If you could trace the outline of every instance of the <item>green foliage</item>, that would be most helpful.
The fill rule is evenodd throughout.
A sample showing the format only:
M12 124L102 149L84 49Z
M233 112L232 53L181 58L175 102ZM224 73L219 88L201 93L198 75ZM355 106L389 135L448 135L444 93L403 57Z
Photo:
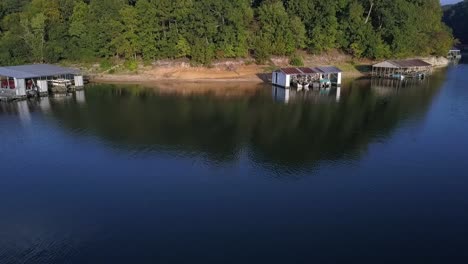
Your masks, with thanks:
M31 51L34 62L44 62L45 34L46 18L43 13L38 13L38 14L30 18L23 16L20 21L20 23L23 28L23 38L26 44L27 44Z
M120 10L120 15L118 21L118 29L119 33L112 41L112 45L115 47L117 55L119 55L125 58L131 58L136 59L138 53L140 53L140 44L139 39L137 34L138 28L138 17L137 10L131 6L127 6Z
M56 62L61 60L78 61L90 61L114 57L134 61L141 59L147 62L157 59L190 58L193 63L209 65L214 59L254 57L258 63L266 63L272 55L291 56L301 49L314 53L320 53L332 49L341 49L356 57L383 58L394 56L402 57L418 55L444 55L453 43L451 32L441 21L442 11L439 0L239 0L230 1L208 0L46 0L0 0L0 60L2 64L13 64L29 62ZM455 34L465 41L466 32L468 5L466 1L446 10L445 19L455 30Z
M384 47L378 47L378 44L382 42L379 35L374 31L370 23L366 23L365 10L362 4L357 1L352 1L342 10L343 18L340 27L341 33L342 31L340 42L342 48L349 51L349 53L358 58L365 57L377 58L378 57L383 57L384 53Z
M288 0L286 1L287 10L290 16L299 16L303 23L304 23L307 37L306 43L309 50L315 53L319 53L336 47L336 41L338 33L338 24L337 10L341 1L307 0Z
M468 44L468 1L467 0L451 6L447 6L444 12L443 20L447 25L451 27L456 38L464 44Z
M265 51L259 51L265 53L264 57L270 55L288 55L293 53L296 49L305 47L305 30L304 25L297 16L289 16L281 1L273 1L271 2L266 2L259 7L258 12L258 19L260 27L256 35L257 37L257 44Z
M375 31L381 35L382 39L390 48L393 55L399 57L404 57L416 55L440 55L440 50L446 49L443 54L446 54L448 48L447 42L453 42L453 39L447 29L441 21L442 15L442 10L439 0L427 0L423 1L411 0L396 0L392 1L384 0L378 0L375 4L370 21L375 29ZM434 36L439 34L447 37L442 44L433 40Z
M304 66L304 62L302 57L299 55L298 54L294 54L290 59L290 63L289 64L293 66Z
M196 39L195 42L192 47L192 58L195 62L200 63L204 65L210 65L213 60L215 56L215 49L214 45L209 43L206 39Z
M110 70L113 66L113 65L112 61L108 59L105 59L101 61L100 66L100 67L102 71L106 71Z
M178 58L185 57L187 57L191 55L191 49L190 45L186 39L182 37L180 37L177 43L176 48L178 52L177 55Z
M138 67L138 61L134 59L130 59L125 61L124 66L127 70L132 71L132 72L137 71Z

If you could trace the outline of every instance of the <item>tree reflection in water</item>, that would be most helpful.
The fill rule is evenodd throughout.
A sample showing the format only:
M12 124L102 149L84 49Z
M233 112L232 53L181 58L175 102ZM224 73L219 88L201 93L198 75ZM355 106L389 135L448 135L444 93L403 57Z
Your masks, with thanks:
M434 96L443 82L444 74L440 72L426 81L416 84L393 87L369 80L356 80L348 83L340 89L338 99L336 90L324 94L318 91L312 91L306 95L291 91L287 104L275 97L275 93L285 93L269 86L264 86L241 93L224 96L219 91L215 93L205 90L201 93L163 93L157 89L125 85L95 85L86 89L85 94L78 94L66 99L52 99L46 103L37 103L36 107L47 106L45 111L64 126L74 130L84 131L126 151L166 151L186 155L202 155L211 161L222 162L235 161L241 151L247 151L252 160L262 165L273 166L278 169L287 169L291 167L309 169L322 160L338 160L344 157L358 158L372 141L385 138L402 122L409 119L417 120L423 117ZM17 111L1 106L0 111Z

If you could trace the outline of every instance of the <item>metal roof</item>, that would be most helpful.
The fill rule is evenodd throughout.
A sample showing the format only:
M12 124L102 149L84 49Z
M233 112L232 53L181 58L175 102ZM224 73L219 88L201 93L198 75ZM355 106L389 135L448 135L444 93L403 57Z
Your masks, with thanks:
M402 68L421 67L430 67L433 65L431 64L419 59L410 59L408 60L395 60L385 61L374 65L374 67L387 68Z
M301 72L298 68L281 68L280 70L284 73L288 75L293 75L302 74L302 70Z
M281 68L280 71L288 75L310 74L317 74L315 73L324 74L339 73L343 72L338 68L333 66L323 66L325 67L320 67L310 68L306 67L294 68Z
M20 79L45 77L61 75L72 74L77 74L81 73L78 70L70 68L61 67L53 65L45 64L35 64L31 65L12 66L6 67L0 67L0 76L4 76L9 77Z
M378 68L399 68L399 66L394 64L390 61L383 61L385 62L378 63L374 65L373 66L373 67Z
M319 67L315 67L316 71L317 69L319 73L331 74L336 73L340 73L343 71L338 68L333 66L321 66Z
M317 71L311 68L303 67L299 68L299 70L303 72L305 74L311 74L318 73Z
M433 65L422 60L416 59L411 59L409 60L401 60L391 61L392 63L402 68L417 67L429 67Z

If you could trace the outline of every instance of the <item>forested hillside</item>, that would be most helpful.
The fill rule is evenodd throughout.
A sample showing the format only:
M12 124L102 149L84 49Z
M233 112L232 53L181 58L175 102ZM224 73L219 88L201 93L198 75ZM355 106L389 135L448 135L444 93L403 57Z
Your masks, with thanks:
M456 38L460 40L464 44L468 44L468 0L464 1L454 5L447 6L444 10L444 17L443 19L445 23L453 29L453 33Z
M0 0L0 64L15 64L27 62L56 62L63 59L75 61L93 60L109 57L119 57L131 60L136 59L151 60L167 58L189 58L195 62L207 64L216 59L245 57L251 56L262 62L272 55L293 55L299 48L314 54L333 49L340 49L356 57L378 58L436 54L445 54L452 43L451 33L442 22L442 10L438 0L220 0Z

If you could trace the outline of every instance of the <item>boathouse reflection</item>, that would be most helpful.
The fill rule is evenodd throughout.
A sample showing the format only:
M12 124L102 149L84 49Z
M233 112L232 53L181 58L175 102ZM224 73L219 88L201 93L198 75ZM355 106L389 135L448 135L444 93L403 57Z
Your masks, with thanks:
M51 114L63 126L88 132L102 138L125 151L162 151L175 152L182 155L201 155L209 160L226 162L235 161L241 150L247 150L255 161L261 164L272 164L276 166L310 167L322 160L337 160L344 156L358 158L372 141L387 137L405 119L424 116L431 101L443 81L435 76L428 82L423 82L415 88L403 89L389 98L378 91L382 87L373 85L371 80L356 81L341 89L300 95L294 95L292 91L280 90L269 87L244 96L228 97L221 97L211 94L181 96L172 94L159 94L153 89L136 88L128 86L99 85L85 91L85 108L75 101L51 100ZM321 103L308 103L308 100L316 101ZM278 102L290 102L286 105Z
M0 114L8 114L17 116L21 121L25 122L29 122L31 119L31 112L39 112L46 113L50 111L52 101L56 104L59 102L69 101L73 104L80 104L82 105L86 103L85 92L83 91L76 91L75 93L61 94L48 97L31 98L27 100L23 100L8 102L0 102Z
M332 102L334 101L339 102L341 94L341 87L325 88L314 88L307 91L304 90L298 91L292 88L284 88L277 86L273 85L271 89L272 89L272 96L274 101L286 104L290 102L295 102L299 103L308 102L314 103L321 102Z

